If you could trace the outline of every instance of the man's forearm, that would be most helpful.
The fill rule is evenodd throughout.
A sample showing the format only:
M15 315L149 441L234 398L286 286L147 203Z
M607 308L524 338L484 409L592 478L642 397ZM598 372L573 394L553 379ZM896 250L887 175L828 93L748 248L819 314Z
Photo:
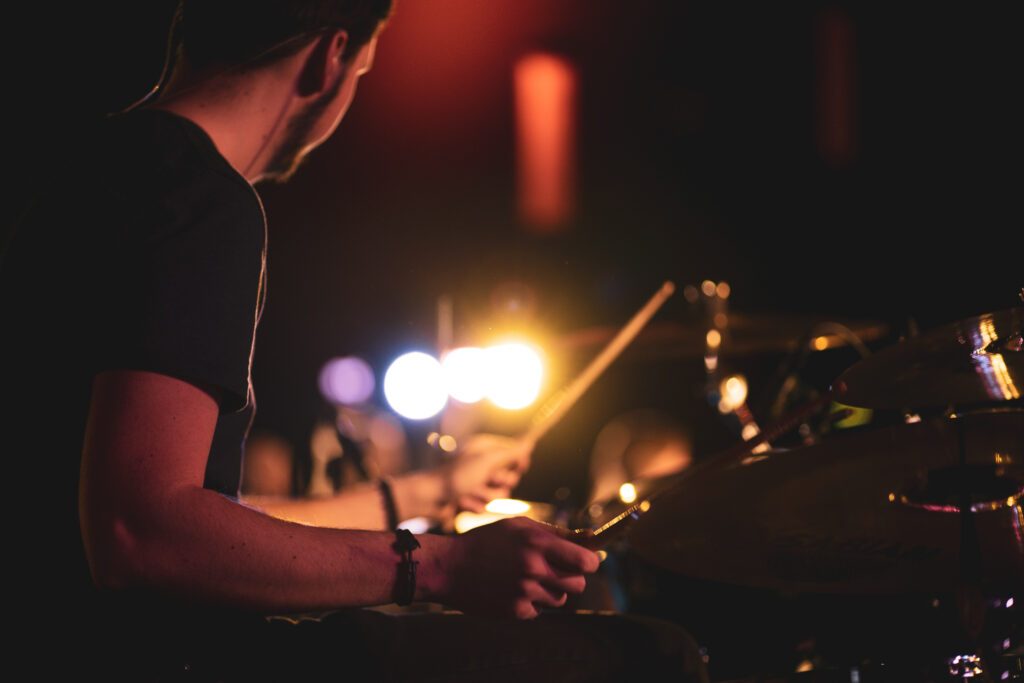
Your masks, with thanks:
M360 483L346 488L337 494L328 497L295 499L291 498L255 496L243 496L242 503L256 508L273 517L302 524L339 529L387 530L387 516L385 504L378 483ZM416 472L393 478L392 489L399 521L415 517L435 518L447 502L443 478L438 472Z
M118 566L120 570L106 577L110 587L144 587L186 599L266 613L296 613L391 602L399 557L391 547L395 537L390 533L318 528L275 519L209 490L188 486L168 495L159 508L174 511L151 519L114 519L110 540L118 561L106 566ZM443 561L451 539L433 536L421 538L418 598L435 599L444 582Z

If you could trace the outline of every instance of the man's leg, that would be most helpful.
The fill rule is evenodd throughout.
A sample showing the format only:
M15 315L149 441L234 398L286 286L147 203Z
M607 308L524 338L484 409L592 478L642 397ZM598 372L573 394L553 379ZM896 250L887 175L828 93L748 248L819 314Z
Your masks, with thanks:
M551 612L529 621L501 620L440 613L390 615L370 610L350 610L329 613L317 620L292 621L274 618L240 639L232 639L235 665L222 672L226 680L286 680L461 681L524 681L568 683L574 681L621 681L626 676L645 681L707 681L705 670L694 641L680 628L664 621L620 615Z

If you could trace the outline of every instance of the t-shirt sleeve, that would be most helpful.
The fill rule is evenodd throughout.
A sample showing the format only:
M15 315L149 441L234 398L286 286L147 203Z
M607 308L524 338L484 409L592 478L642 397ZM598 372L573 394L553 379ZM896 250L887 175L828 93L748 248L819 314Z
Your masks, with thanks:
M208 169L185 173L173 172L137 187L112 189L114 209L108 235L111 239L106 268L111 337L102 346L98 369L139 369L162 373L195 383L213 385L221 390L221 412L235 412L245 407L249 394L251 358L264 270L264 226L261 207L252 191Z

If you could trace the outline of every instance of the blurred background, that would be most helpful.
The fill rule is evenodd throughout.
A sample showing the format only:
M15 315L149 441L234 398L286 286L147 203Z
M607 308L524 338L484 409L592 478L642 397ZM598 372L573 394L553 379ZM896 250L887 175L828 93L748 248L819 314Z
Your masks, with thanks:
M330 358L355 355L369 362L377 382L371 401L384 407L381 383L387 364L406 350L437 352L439 305L452 343L482 345L511 332L542 348L547 366L541 398L579 370L600 348L601 332L620 327L666 278L683 285L727 281L729 310L768 320L798 320L875 320L887 330L875 345L889 344L909 331L1015 305L1021 284L1017 41L1010 17L978 8L821 2L743 4L690 0L401 0L345 122L289 184L260 186L269 222L268 301L257 337L254 376L259 407L254 430L281 436L295 449L298 480L308 474L310 432L323 407L317 373ZM5 19L6 147L4 230L24 206L32 186L88 120L127 105L147 92L159 75L173 0L24 8ZM539 501L567 495L583 504L587 462L601 428L626 410L655 409L687 427L697 454L712 452L736 438L705 399L705 369L700 352L668 333L639 340L540 446L519 495ZM749 380L752 406L765 403L788 350L776 347L722 358ZM808 384L822 388L859 356L842 347L809 364ZM685 328L702 313L679 292L656 319ZM521 430L530 410L485 419L496 432ZM428 420L402 423L415 444L438 425ZM71 160L88 174L90 159Z

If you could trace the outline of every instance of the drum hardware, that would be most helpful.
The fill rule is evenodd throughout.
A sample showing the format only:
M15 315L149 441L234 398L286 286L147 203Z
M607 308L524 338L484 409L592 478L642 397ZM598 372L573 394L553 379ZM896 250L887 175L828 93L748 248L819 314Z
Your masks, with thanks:
M748 357L761 354L790 353L799 350L801 337L809 330L823 324L833 323L849 329L864 343L877 341L889 334L889 326L882 322L870 320L830 319L810 316L752 313L731 310L727 313L728 351L731 357ZM629 357L635 361L699 360L704 358L708 343L707 334L709 330L707 317L702 315L692 319L652 322L638 336ZM618 330L605 326L597 326L578 330L562 336L559 343L561 350L568 352L579 351L606 343ZM821 351L847 347L850 342L843 333L826 328L806 342L809 351Z
M857 430L812 446L760 454L736 452L716 456L685 473L665 491L648 499L643 515L620 514L612 524L631 524L630 546L644 559L682 575L807 594L894 595L933 593L955 608L956 637L947 646L943 675L959 680L1015 680L1021 675L1019 625L1012 625L997 636L992 622L1020 599L1024 586L1024 412L1019 399L1024 367L1021 361L1021 308L963 320L919 336L857 363L833 384L844 404L904 411L916 420L882 429ZM985 597L1004 594L996 603Z

